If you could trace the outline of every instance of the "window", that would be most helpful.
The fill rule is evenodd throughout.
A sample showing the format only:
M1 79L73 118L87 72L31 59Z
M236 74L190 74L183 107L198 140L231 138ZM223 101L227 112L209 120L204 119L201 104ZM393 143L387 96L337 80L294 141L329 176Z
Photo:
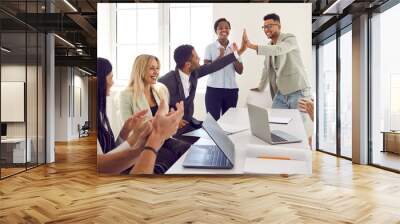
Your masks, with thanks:
M202 64L204 60L205 50L208 44L212 42L213 35L212 8L212 4L183 4L175 3L170 5L169 14L170 12L170 40L169 44L170 48L170 56L169 67L171 70L175 69L175 63L173 57L174 49L181 44L189 44L195 47L197 53L200 58L200 63ZM206 78L201 78L198 83L197 90L205 92L206 87Z
M383 132L387 132L400 130L400 64L398 58L398 53L400 49L398 42L400 34L397 30L392 28L397 26L398 21L400 21L400 3L379 14L375 14L371 19L372 42L371 51L372 68L371 77L371 100L370 98L371 110L370 118L371 122L372 152L371 156L373 164L378 165L397 170L400 170L400 155L387 151L383 144L384 140ZM398 140L392 142L398 148Z
M131 4L127 3L123 4L119 4L116 4L116 49L115 47L116 55L116 66L117 64L116 80L126 82L129 80L132 67L134 60L138 55L143 53L150 54L157 56L160 55L159 20L159 4Z
M350 25L348 32L346 32L340 36L340 123L340 132L341 136L340 139L341 145L340 147L341 155L350 158L352 157L352 36L351 27Z
M390 74L390 118L389 116L390 122L389 121L390 126L390 130L400 130L400 101L398 97L399 95L400 97L400 73L394 73Z
M173 58L173 54L176 47L183 44L189 44L193 45L200 58L202 64L206 46L212 42L213 38L212 4L200 3L181 3L161 4L155 3L151 4L145 3L140 4L124 3L113 4L115 23L110 25L115 27L115 36L111 38L113 43L112 52L114 56L113 64L117 66L114 74L116 85L121 87L126 86L129 79L134 59L140 54L151 54L158 57L161 63L160 76L164 75L169 71L175 69L175 63ZM205 79L200 79L198 85L198 90L205 89L206 85Z
M318 51L318 62L319 66L318 77L318 97L317 101L318 109L318 149L328 152L336 154L336 135L337 131L336 126L336 41L336 37L332 37L330 41L319 46Z

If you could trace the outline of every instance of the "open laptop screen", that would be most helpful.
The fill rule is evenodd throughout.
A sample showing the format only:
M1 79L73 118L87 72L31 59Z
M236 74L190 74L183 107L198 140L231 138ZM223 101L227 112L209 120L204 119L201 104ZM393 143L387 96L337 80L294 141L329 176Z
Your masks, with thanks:
M203 122L203 127L216 144L223 152L232 164L234 163L234 144L225 133L224 131L218 124L212 116L208 113L206 116L205 120Z

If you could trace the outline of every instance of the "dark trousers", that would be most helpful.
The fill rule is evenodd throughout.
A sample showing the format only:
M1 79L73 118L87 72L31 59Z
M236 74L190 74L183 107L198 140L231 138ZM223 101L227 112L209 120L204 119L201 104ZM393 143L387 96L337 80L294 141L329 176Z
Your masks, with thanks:
M213 116L215 120L218 120L228 109L232 107L236 107L238 99L238 89L229 89L219 88L207 87L205 98L206 110Z

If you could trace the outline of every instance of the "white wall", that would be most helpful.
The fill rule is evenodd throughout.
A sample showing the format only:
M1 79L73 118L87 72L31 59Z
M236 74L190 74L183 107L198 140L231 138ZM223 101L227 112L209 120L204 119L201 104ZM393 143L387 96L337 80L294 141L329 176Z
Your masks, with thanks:
M68 137L68 126L67 122L68 112L68 86L69 82L68 77L68 67L56 67L55 70L55 141L67 141Z
M26 84L25 75L26 77L26 72L27 70L29 75L35 68L31 66L20 65L16 64L11 64L7 65L2 65L1 68L1 80L4 81L12 81L25 82ZM7 136L10 137L25 137L25 130L26 122L7 122ZM7 110L7 108L1 108L1 110Z
M56 67L55 98L55 122L56 126L55 139L57 141L67 141L79 138L78 137L78 124L83 125L88 119L88 78L80 76L83 74L78 70L70 67ZM81 95L82 117L79 112L79 108L75 106L80 103L75 101L78 99L75 97L79 89L81 90ZM74 81L74 87L72 84Z
M312 48L311 15L311 3L300 4L292 5L294 4L270 3L243 3L239 4L225 3L213 4L213 22L219 18L224 17L230 22L231 26L230 40L240 45L243 29L246 29L249 38L253 43L262 45L270 42L261 28L263 25L263 18L266 14L275 13L280 16L282 28L281 32L294 34L297 38L304 64L311 84L312 62ZM237 75L237 80L239 88L239 96L238 107L245 106L246 99L249 94L249 89L257 86L260 79L263 66L264 56L257 56L254 50L248 49L243 55L244 71L241 76ZM204 93L198 92L195 101L195 112L194 116L202 120L205 115L205 110Z
M43 81L44 75L42 72L41 67L33 66L29 65L27 66L19 64L5 64L1 66L1 81L10 81L25 82L27 94L26 97L26 109L23 105L22 112L26 111L26 121L22 122L7 122L7 137L17 137L19 138L27 136L27 138L31 139L31 151L32 161L36 162L37 154L38 152L39 163L44 163L44 127L45 123L44 118L44 96ZM13 109L11 108L1 107L2 112ZM27 76L27 81L24 80ZM2 98L7 96L2 95Z

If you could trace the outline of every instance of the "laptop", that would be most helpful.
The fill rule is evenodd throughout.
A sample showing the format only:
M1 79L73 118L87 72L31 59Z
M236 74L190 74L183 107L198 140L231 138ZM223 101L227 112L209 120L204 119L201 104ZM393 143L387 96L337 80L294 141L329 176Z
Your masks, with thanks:
M234 155L235 149L234 144L229 138L224 131L218 124L212 116L208 113L203 123L203 128L214 142L217 145L192 145L189 150L187 154L183 163L183 167L188 168L220 169L229 169L233 168L234 164Z
M278 130L271 130L270 128L267 109L262 108L251 104L247 104L250 124L251 133L255 136L272 145L278 144L282 144L293 143L301 142L301 139L282 131Z

